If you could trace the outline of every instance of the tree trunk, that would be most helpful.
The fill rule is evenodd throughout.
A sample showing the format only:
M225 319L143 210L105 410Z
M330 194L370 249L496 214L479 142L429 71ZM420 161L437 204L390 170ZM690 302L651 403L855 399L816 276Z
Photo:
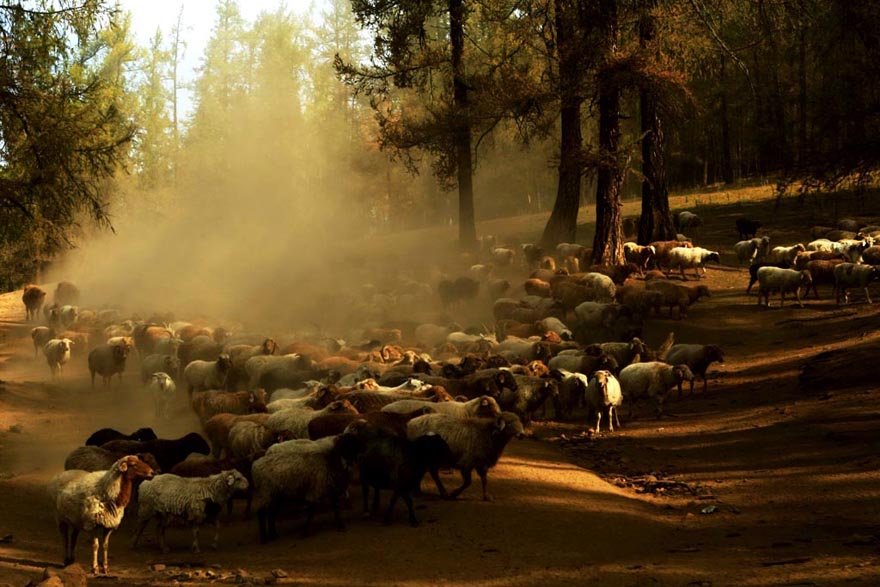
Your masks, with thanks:
M799 164L803 163L806 156L807 142L807 87L805 26L802 14L799 18L799 37L798 74L799 82L798 105L798 142L797 159ZM800 5L800 9L803 13L803 3L801 0Z
M617 80L607 70L607 65L616 51L618 32L617 0L600 0L599 4L601 29L605 37L605 71L600 71L598 83L599 135L599 148L603 162L597 173L596 212L596 229L593 246L593 262L597 264L620 264L624 263L623 246L623 237L621 227L621 202L620 197L622 174L618 161L618 147L620 135L620 90Z
M643 88L640 92L640 109L642 140L642 171L644 178L642 185L642 205L638 231L638 243L644 245L657 240L669 240L675 237L675 231L669 216L668 190L666 180L665 137L655 98ZM650 11L656 6L656 0L647 0L643 6L639 25L640 45L645 48L649 47L654 38L655 32L654 18Z
M720 80L719 84L720 94L720 119L721 129L721 170L722 178L725 184L732 184L734 181L734 175L731 151L730 136L730 126L728 110L727 91L725 83L725 64L726 58L722 51L720 66Z
M472 177L473 169L471 146L471 129L468 110L469 103L468 90L464 77L462 58L464 46L464 15L463 0L449 0L451 55L451 60L453 75L453 107L456 114L456 125L453 135L454 146L456 153L457 173L459 197L459 243L464 248L470 249L476 246L476 234Z
M563 0L554 0L557 46L559 65L559 86L561 106L560 151L560 160L558 170L558 184L556 200L540 241L542 246L549 249L561 242L575 242L577 234L577 218L580 204L581 184L583 165L581 159L582 138L581 129L581 107L583 98L578 91L581 73L577 58L578 47L574 40L573 19L573 10L569 4Z

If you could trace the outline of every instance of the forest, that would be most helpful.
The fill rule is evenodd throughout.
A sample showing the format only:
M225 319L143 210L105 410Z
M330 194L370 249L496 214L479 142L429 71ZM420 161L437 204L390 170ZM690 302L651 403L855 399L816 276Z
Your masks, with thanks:
M576 240L579 208L595 203L594 262L622 261L621 201L641 199L640 244L670 236L667 193L720 184L773 183L783 206L796 206L805 193L867 187L880 160L880 91L880 5L842 0L455 0L331 0L303 15L280 5L249 23L234 0L218 1L211 38L194 79L181 79L177 69L187 43L181 25L158 31L146 47L134 43L129 14L104 0L44 0L0 6L2 77L0 84L0 257L5 291L35 280L55 259L97 234L121 229L121 219L135 215L150 222L197 215L226 229L247 214L250 227L292 216L299 227L332 227L341 234L383 234L439 224L458 224L460 245L474 246L477 220L551 211L540 241L545 245ZM179 112L180 89L192 91L194 107L186 116Z

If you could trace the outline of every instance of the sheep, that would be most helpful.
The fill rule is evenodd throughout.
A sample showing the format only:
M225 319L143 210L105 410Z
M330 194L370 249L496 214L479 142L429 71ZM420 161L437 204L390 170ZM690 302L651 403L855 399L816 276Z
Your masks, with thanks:
M501 410L496 399L490 396L481 396L464 402L455 401L434 403L428 404L434 413L441 413L460 418L473 417L486 417L500 414ZM394 402L383 407L380 411L394 413L407 414L425 407L425 402L406 399Z
M880 265L880 245L874 245L862 251L862 259L864 263L871 265Z
M834 268L835 288L836 303L840 305L840 298L842 293L846 305L849 301L849 295L846 290L849 288L858 288L863 289L868 303L872 304L868 289L870 282L880 278L880 270L873 266L850 263L841 263Z
M704 379L703 394L707 392L707 380L706 371L713 362L724 363L724 354L722 349L715 345L685 344L676 344L669 348L664 357L665 362L672 365L687 365L693 375ZM694 380L690 379L690 393L693 394ZM679 387L679 395L681 395L681 387Z
M670 365L664 362L652 361L653 362L636 363L623 368L618 376L624 399L633 401L644 396L656 398L658 415L662 415L664 402L666 394L670 388L677 385L681 394L683 380L692 381L694 376L687 365Z
M215 415L222 413L239 414L266 412L265 394L264 390L231 392L215 390L205 390L207 391L194 392L191 397L191 404L195 412L203 423Z
M490 299L494 301L504 296L510 288L511 286L508 280L504 279L494 279L489 282L487 287Z
M109 385L113 375L118 374L120 385L122 380L122 375L125 369L126 360L128 355L128 346L112 346L104 344L97 346L89 352L88 359L88 364L91 377L91 384L93 388L94 386L96 372L101 375L105 386Z
M102 448L115 452L124 452L129 454L142 453L152 453L162 470L169 471L178 463L184 460L191 453L209 454L210 449L204 438L197 433L190 433L180 438L171 440L163 439L158 439L146 441L122 440L116 440L103 444Z
M816 298L819 299L817 285L822 284L835 285L834 268L845 261L842 259L834 259L830 260L820 260L810 261L800 269L805 269L810 272L812 282L803 296L807 297L810 288L812 288Z
M267 428L259 422L239 421L234 424L230 430L227 440L227 447L232 459L252 461L262 456L270 446L280 439L289 439L286 434L279 434Z
M633 236L637 234L640 217L625 217L622 219L621 226L622 234L625 236Z
M410 525L416 527L419 523L415 515L411 494L420 489L420 481L429 468L433 468L451 460L449 448L438 435L427 435L413 441L407 439L405 433L401 435L380 426L376 426L365 420L358 420L347 426L343 433L357 444L357 463L362 489L365 515L368 511L369 488L374 488L372 514L377 515L381 488L394 490L383 521L387 525L391 523L394 505L400 496L407 506Z
M824 251L804 251L796 256L793 268L799 270L807 269L807 265L810 261L819 260L827 261L834 260L846 261L846 257L839 253Z
M659 316L661 307L663 304L663 296L660 292L647 290L644 286L629 285L625 285L618 288L615 294L615 298L618 303L627 308L635 315L645 317L649 315L652 310Z
M690 243L684 242L677 240L671 240L667 241L657 241L651 242L649 246L653 246L655 251L654 262L654 266L659 269L668 266L669 260L669 254L672 249L679 247L693 247Z
M756 263L749 266L749 283L746 290L747 295L749 294L754 284L758 282L758 271L763 267L789 268L789 263L769 263L763 262L761 263Z
M598 273L609 277L616 286L623 285L626 280L632 275L641 273L641 269L637 264L628 262L622 265L591 265L589 274Z
M854 232L858 231L860 226L863 224L859 220L851 218L845 218L838 221L837 226L838 229L843 230Z
M796 256L799 252L804 252L806 249L802 242L792 246L778 246L771 249L766 258L767 263L777 264L786 263L790 266L793 264Z
M199 553L199 528L202 523L214 521L215 532L211 547L216 550L219 544L219 513L232 497L235 492L247 490L249 485L245 477L235 469L211 476L200 478L186 478L171 474L158 475L142 483L138 491L138 523L131 544L132 549L136 548L143 531L152 519L156 518L159 546L163 553L168 553L169 549L165 539L165 530L168 525L175 522L192 526L193 532L192 553Z
M574 409L585 403L585 394L589 379L587 374L579 372L574 372L564 369L554 369L552 372L554 377L559 380L558 387L558 393L552 404L554 408L554 414L556 418L565 418L571 415ZM590 374L596 371L591 370Z
M332 414L320 416L311 420L308 425L309 440L315 440L343 433L349 424L360 419L365 420L374 426L385 429L402 437L406 438L406 423L413 418L429 413L433 413L433 409L428 406L432 404L426 404L421 408L409 413L381 412L383 411L370 412L363 414Z
M211 444L212 449L210 454L215 458L219 458L225 449L228 457L231 452L228 447L229 434L232 428L239 422L252 422L264 425L269 417L269 413L243 414L244 415L234 414L223 413L213 416L204 423L203 428L204 432Z
M515 413L524 425L528 425L534 417L534 413L548 400L555 400L558 396L558 383L555 379L521 375L515 375L518 387L516 391L505 390L498 398L497 403L502 411Z
M148 383L152 378L155 373L165 373L174 376L178 374L180 365L178 358L176 356L167 354L153 354L143 358L141 365L141 379L144 384Z
M56 337L55 329L45 326L34 327L30 332L34 347L35 359L38 355L39 350L43 348L48 341Z
M623 399L620 382L609 371L599 370L594 373L587 386L584 394L589 411L596 414L596 433L601 432L601 423L602 415L605 414L608 425L609 432L614 432L614 422L620 427L617 411Z
M533 268L539 264L541 260L545 255L545 252L543 248L535 244L529 243L520 244L520 249L522 253L523 263L524 267L529 268Z
M583 259L588 249L582 245L573 243L559 243L556 247L556 259L561 260L571 256L579 259Z
M750 220L746 218L738 218L735 223L740 239L752 239L756 236L757 232L762 226L761 222Z
M682 247L676 247L671 250L669 254L669 272L679 267L683 281L687 279L684 272L686 268L694 268L696 278L700 278L700 268L705 275L705 264L711 262L720 263L720 254L716 251L712 251L699 247L690 248Z
M835 241L825 238L821 238L813 241L807 244L806 249L808 251L820 251L831 252Z
M114 440L125 440L144 441L155 440L158 438L152 428L145 427L137 430L130 435L126 435L112 428L103 428L98 430L88 437L85 443L86 446L100 446Z
M305 502L307 509L307 515L303 530L303 537L308 536L317 503L329 499L337 525L340 530L344 528L339 507L339 500L346 492L349 483L350 469L357 453L357 443L355 439L344 434L315 441L293 440L277 444L262 457L252 464L253 500L258 513L259 534L261 543L277 538L275 519L277 509L282 503Z
M701 285L695 287L691 287L680 285L664 280L653 280L646 284L646 289L650 291L656 291L662 294L663 298L662 306L669 306L669 315L672 316L673 307L678 307L678 318L681 319L685 316L688 307L703 297L711 297L711 294L707 286Z
M105 471L110 469L116 461L126 455L106 450L98 446L81 446L69 453L65 459L64 464L64 470L81 470L90 472L99 471ZM157 475L161 469L152 454L146 453L140 453L134 456L136 456L146 463Z
M456 379L438 376L421 375L422 379L429 384L442 387L452 396L464 396L471 399L483 395L498 396L503 388L516 389L516 382L509 372L503 369L482 369Z
M703 223L702 219L696 214L689 211L681 211L677 217L678 222L675 229L683 231L691 228L695 229L701 227Z
M626 262L635 264L639 269L639 273L643 273L656 256L656 248L652 246L642 246L632 242L626 242L624 245L624 254Z
M170 408L175 399L176 391L176 386L171 376L163 372L158 372L152 374L148 388L153 399L156 416L167 420L170 415Z
M47 292L38 286L33 284L24 286L22 297L22 301L25 306L26 312L26 321L37 320L38 315L44 303Z
M295 408L282 410L274 413L266 420L265 426L269 429L279 433L284 432L296 439L303 439L308 438L308 423L313 419L322 415L343 413L358 414L357 410L348 400L337 400L319 410L299 409Z
M437 290L443 306L445 308L472 300L478 295L480 282L467 277L459 277L455 281L443 280L438 283Z
M227 377L231 368L231 362L228 355L222 354L214 361L196 360L185 366L183 373L183 378L187 387L187 391L191 394L195 391L202 391L212 389L223 389L226 384Z
M415 418L407 424L407 436L412 442L426 435L433 434L440 436L446 443L449 448L449 460L442 465L460 470L462 478L462 485L450 493L446 492L438 473L438 467L432 467L430 471L441 496L446 499L455 499L471 485L472 471L476 470L482 482L482 500L493 501L488 492L487 479L488 470L496 465L507 443L514 437L523 438L524 429L518 417L514 413L505 412L494 418L459 418L446 414L429 414Z
M770 238L765 236L761 238L755 238L737 242L733 247L740 265L746 263L750 264L762 261L769 250Z
M171 339L175 338L175 334L169 327L148 323L136 326L132 333L139 356L146 356L157 352L156 347L160 340L165 339Z
M574 325L574 338L583 345L598 340L616 340L627 339L641 335L642 325L640 319L627 308L618 304L609 304L593 302L585 302L578 305L574 310L576 321Z
M555 317L547 317L538 322L542 330L557 333L563 341L568 341L572 340L572 331L559 319Z
M516 257L516 253L514 249L503 247L497 247L491 250L492 259L497 266L504 267L512 265L513 261Z
M811 237L815 239L822 238L826 237L827 234L833 230L833 227L825 226L813 226L810 230Z
M87 472L80 470L66 471L52 478L48 486L48 493L54 505L57 523L63 538L64 558L63 565L74 563L76 541L80 530L93 531L100 529L102 537L94 536L93 545L92 574L109 573L108 554L110 535L120 524L129 501L134 480L152 477L154 471L136 456L129 455L119 459L106 471ZM102 565L98 564L99 546L103 552Z
M609 302L613 301L616 286L612 278L605 274L592 272L586 274L579 279L580 283L590 289L594 291L594 301L601 302Z
M598 355L576 354L558 355L548 362L548 367L552 370L560 370L589 375L599 369L603 369L616 372L619 366L615 358L608 354L602 353Z
M800 289L803 285L806 291L812 282L810 272L806 270L800 271L775 267L762 267L756 271L759 284L758 305L761 305L761 298L765 298L767 307L769 307L769 294L775 291L780 291L781 301L780 307L784 306L785 293L794 292L799 306L803 307L801 300Z
M528 295L534 295L542 297L551 297L551 291L550 284L545 281L536 278L532 278L525 281L524 288Z
M606 342L599 345L602 353L613 357L617 365L621 368L642 360L646 360L650 358L650 351L645 343L639 337L634 337L628 342Z
M74 342L67 338L61 339L53 339L49 341L44 345L43 350L45 356L53 377L63 372L63 366L70 360L71 348Z
M522 361L527 362L535 360L547 360L553 355L548 343L541 341L534 341L511 336L496 345L494 350L498 354L503 356L512 362Z

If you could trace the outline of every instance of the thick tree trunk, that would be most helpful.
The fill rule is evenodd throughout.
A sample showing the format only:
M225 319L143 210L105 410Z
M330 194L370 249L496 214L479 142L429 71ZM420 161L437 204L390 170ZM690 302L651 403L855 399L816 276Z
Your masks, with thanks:
M675 237L675 231L669 216L668 190L666 180L665 137L655 98L643 88L640 92L640 109L642 138L642 171L644 178L642 185L642 204L638 230L638 242L643 245L658 240L669 240ZM647 0L643 6L639 25L640 43L642 47L649 47L653 40L655 32L654 19L651 11L656 4L656 0Z
M577 218L580 204L581 182L583 167L581 159L582 138L581 129L581 107L583 99L578 90L582 73L578 65L577 56L578 48L575 42L573 26L574 18L573 9L570 4L564 0L555 0L554 4L559 65L559 85L561 105L560 152L560 160L558 170L558 186L556 200L540 241L542 246L549 249L561 242L575 242L577 234Z
M621 227L621 204L620 195L622 180L622 174L618 161L618 147L620 135L620 89L613 75L606 71L600 72L598 85L599 133L599 146L603 164L599 167L597 176L596 211L596 230L593 246L593 262L597 264L620 264L624 263L623 248L623 237ZM606 40L605 60L609 62L616 50L618 33L617 12L617 0L600 0L599 6L601 26Z
M459 194L459 244L465 248L473 248L476 244L476 236L472 174L473 168L471 146L471 129L468 110L469 103L468 90L464 77L462 58L464 46L464 13L463 0L449 0L451 55L451 60L453 75L453 106L456 113L456 126L454 130L453 138L456 155L458 188Z

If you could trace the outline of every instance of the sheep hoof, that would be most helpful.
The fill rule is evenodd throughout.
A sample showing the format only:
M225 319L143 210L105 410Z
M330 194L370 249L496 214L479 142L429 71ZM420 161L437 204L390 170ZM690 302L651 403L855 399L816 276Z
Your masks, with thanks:
M193 554L198 554L201 552L199 548L200 547L195 546L191 549Z
M483 496L483 501L489 502L493 502L495 501L494 497L488 494L487 494Z
M93 575L97 575L99 571L97 566L92 566L91 568L91 572Z

